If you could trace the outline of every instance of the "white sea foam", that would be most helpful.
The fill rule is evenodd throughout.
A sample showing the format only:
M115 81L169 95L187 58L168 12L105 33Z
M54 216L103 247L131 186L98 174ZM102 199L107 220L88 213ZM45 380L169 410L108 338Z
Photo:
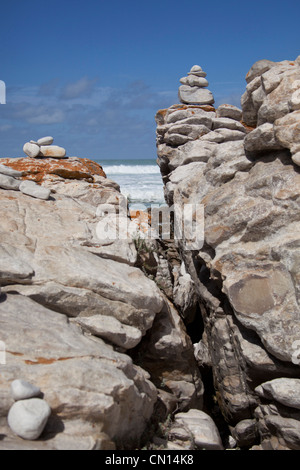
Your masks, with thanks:
M148 204L152 203L161 204L165 203L164 199L163 186L162 180L159 167L152 161L147 162L142 160L139 162L122 160L116 161L98 162L102 165L107 177L115 181L120 185L121 193L125 195L130 202L134 203L138 202Z
M122 165L117 165L105 166L104 169L106 173L111 175L118 174L160 174L160 170L158 166L150 165L128 165L120 164Z

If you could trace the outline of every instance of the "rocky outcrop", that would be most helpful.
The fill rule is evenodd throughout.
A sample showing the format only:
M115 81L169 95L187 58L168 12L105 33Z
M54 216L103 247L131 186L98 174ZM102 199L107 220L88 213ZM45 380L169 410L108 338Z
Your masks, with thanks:
M195 353L201 370L211 369L218 405L237 443L242 446L258 445L262 448L299 448L299 414L295 407L295 382L300 376L298 355L300 334L299 285L299 234L300 224L299 207L300 195L299 188L300 178L298 164L300 115L298 102L300 85L300 63L299 59L275 63L268 61L258 61L248 73L246 91L242 98L242 110L226 104L216 108L198 105L174 105L156 114L158 163L163 177L166 200L180 220L180 215L187 204L204 207L204 242L195 250L189 250L185 234L176 242L181 261L192 282L192 291L196 293L202 326L198 324L200 341L195 344ZM192 132L187 132L186 121L197 118ZM281 387L275 380L289 383L291 387ZM169 139L176 133L179 137Z
M0 189L1 218L0 239L0 296L1 347L0 418L1 449L95 449L136 448L145 437L158 407L171 402L180 409L192 402L194 407L201 407L203 390L201 378L193 352L193 346L178 313L153 281L136 266L138 255L135 237L139 237L137 224L134 231L129 230L131 221L127 216L127 210L117 184L106 178L101 166L90 160L73 157L61 160L49 158L21 158L1 160L0 173L17 181L17 188ZM14 389L17 379L19 384L32 384L43 393L43 398L52 411L50 416L29 400L41 399L29 397L25 402L14 405L15 394L11 395L11 385ZM114 221L129 227L125 237L101 238L103 227ZM153 364L132 359L137 348L144 349L144 340L149 346L149 352L155 358L157 370L153 371ZM26 184L33 184L37 189L49 191L49 198L45 200L22 192L17 189ZM33 420L37 424L35 434L26 433ZM22 428L20 424L23 414L29 424ZM176 373L170 365L176 357ZM171 343L176 339L176 349ZM162 331L157 335L156 327Z

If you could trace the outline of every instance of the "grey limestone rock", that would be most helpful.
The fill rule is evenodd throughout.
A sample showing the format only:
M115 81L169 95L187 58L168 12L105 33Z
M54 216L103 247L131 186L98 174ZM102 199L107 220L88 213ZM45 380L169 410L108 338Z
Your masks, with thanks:
M38 199L47 200L49 199L51 192L51 190L42 186L41 186L34 182L33 181L25 180L26 181L22 181L19 187L20 191L25 194Z
M13 177L20 177L24 174L22 172L15 170L5 165L1 164L0 165L0 174L1 174Z
M20 187L21 181L18 180L11 176L9 176L0 172L0 188L8 190L13 190L18 191Z

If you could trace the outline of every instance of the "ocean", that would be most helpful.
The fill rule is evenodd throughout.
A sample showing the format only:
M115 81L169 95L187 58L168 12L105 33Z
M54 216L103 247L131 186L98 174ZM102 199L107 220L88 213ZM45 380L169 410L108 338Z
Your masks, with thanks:
M163 186L160 170L155 159L130 159L132 160L118 159L102 160L96 160L103 168L108 178L113 180L120 185L121 193L126 196L130 205L142 204L147 207L154 205L165 205Z

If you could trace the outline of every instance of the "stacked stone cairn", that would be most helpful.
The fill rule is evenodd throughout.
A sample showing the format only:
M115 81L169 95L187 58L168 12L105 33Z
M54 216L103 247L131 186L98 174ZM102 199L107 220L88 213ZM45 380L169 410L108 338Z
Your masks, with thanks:
M66 158L66 151L64 148L54 145L52 145L54 140L52 136L48 136L42 138L37 141L32 140L24 144L23 150L25 154L29 157L34 158L40 157L49 158L49 157L54 158Z
M11 430L17 435L23 439L28 440L35 440L40 437L46 425L51 414L51 408L45 400L41 398L41 390L33 384L21 379L16 379L11 384L11 395L15 403L12 405L8 414L8 424Z
M17 171L4 165L0 164L0 189L20 191L25 194L32 197L44 200L48 200L52 191L30 180L22 180L23 172ZM30 158L51 158L60 159L66 157L66 151L64 148L54 145L52 145L54 140L51 136L41 138L37 141L32 140L24 144L23 151Z
M194 65L191 69L187 77L180 78L180 82L183 84L179 88L179 98L182 104L187 104L206 105L210 105L214 104L214 98L212 93L207 88L209 84L206 78L206 74L199 65Z

